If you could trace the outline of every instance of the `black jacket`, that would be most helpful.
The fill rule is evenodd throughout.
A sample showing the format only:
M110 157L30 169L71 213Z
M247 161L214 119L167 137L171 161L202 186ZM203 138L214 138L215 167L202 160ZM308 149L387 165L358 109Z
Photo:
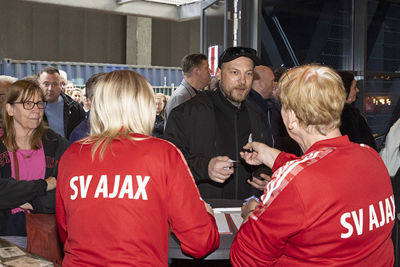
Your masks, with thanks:
M341 123L340 130L343 135L348 135L351 142L362 144L366 144L376 150L377 148L375 140L367 123L365 119L361 114L359 110L351 104L345 103L341 116Z
M236 108L218 91L205 91L200 93L193 98L173 109L168 118L166 128L164 134L164 138L175 144L182 152L186 159L198 186L200 192L203 198L211 198L244 199L259 192L247 183L247 179L251 177L251 173L255 169L241 160L239 152L242 150L242 146L247 143L249 134L251 133L253 141L267 142L268 133L262 120L262 115L243 101L241 108ZM235 165L235 172L225 183L221 184L216 183L211 180L208 175L208 165L210 160L217 156L227 156L234 160L241 161Z
M70 97L62 92L61 93L61 98L62 96L64 102L63 109L64 131L64 135L68 140L70 136L70 135L74 128L80 124L85 118L86 114L81 105ZM48 121L46 115L44 115L44 119L47 123Z
M0 215L6 215L11 213L10 209L15 208L27 202L29 202L33 207L36 213L55 213L55 189L46 193L46 185L45 181L37 181L22 183L15 183L10 182L11 172L11 164L7 149L1 141L0 143L0 179L2 180L0 184L0 199L1 203L0 208ZM48 129L42 139L43 147L46 160L46 164L45 179L52 176L57 178L58 164L60 158L69 145L69 142L64 138L57 134L53 130Z
M155 123L154 126L152 136L159 138L162 138L164 130L164 126L165 120L161 115L156 115Z
M280 104L273 99L263 99L261 95L256 91L252 89L246 99L247 103L259 111L263 116L263 120L266 125L266 127L271 136L268 138L272 139L272 147L282 150L288 153L296 154L298 156L302 155L301 149L297 143L288 135L287 131L282 119L281 114L281 108Z
M10 178L0 178L0 210L11 209L46 194L47 184L44 179L27 181L18 181L13 178L9 177ZM13 196L19 196L10 199L10 195Z

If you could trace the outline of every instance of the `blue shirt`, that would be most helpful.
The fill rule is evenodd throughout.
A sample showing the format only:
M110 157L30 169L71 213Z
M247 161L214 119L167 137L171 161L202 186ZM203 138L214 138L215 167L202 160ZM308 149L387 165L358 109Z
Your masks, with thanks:
M88 136L90 132L90 122L89 115L90 113L88 111L88 116L76 127L74 129L71 133L70 137L69 138L71 143L84 138Z
M48 103L45 109L45 113L48 121L49 127L57 133L62 136L65 137L64 128L64 113L63 109L64 107L64 103L63 99L60 94L58 101L55 103Z

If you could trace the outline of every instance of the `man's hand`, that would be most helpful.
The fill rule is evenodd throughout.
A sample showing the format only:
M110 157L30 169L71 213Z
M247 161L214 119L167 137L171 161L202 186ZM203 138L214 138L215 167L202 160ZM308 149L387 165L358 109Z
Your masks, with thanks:
M218 183L223 183L232 175L234 171L233 166L233 162L229 162L229 157L225 156L218 156L211 159L208 166L208 174L211 180L212 180Z
M247 182L255 188L263 192L265 187L271 179L271 177L267 175L262 173L261 175L260 173L260 177L253 177L252 180L248 179ZM263 179L260 179L261 178Z
M251 199L247 204L242 207L242 211L241 215L243 219L243 223L247 222L249 217L253 212L256 207L259 203L255 199Z
M47 187L46 191L48 191L52 190L56 188L56 181L55 177L50 177L44 180L47 182Z

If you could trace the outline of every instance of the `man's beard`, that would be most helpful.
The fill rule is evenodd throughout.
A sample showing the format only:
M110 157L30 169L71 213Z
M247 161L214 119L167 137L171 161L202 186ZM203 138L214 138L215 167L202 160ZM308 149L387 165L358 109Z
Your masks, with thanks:
M243 102L248 94L250 90L248 90L244 87L235 87L231 90L230 91L226 90L224 85L221 81L220 85L220 89L223 93L226 98L231 102L233 102L239 104ZM247 92L246 92L242 95L235 96L234 93L236 89L243 90L247 90Z

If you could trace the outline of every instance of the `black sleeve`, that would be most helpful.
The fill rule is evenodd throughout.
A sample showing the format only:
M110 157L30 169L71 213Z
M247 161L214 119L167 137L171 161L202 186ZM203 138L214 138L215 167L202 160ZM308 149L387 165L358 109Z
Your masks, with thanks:
M60 159L64 153L68 148L70 146L70 142L67 139L60 136L59 137L57 144L55 155L55 159L57 160L55 167L54 166L53 171L50 176L57 178L58 172L58 164L60 160Z
M46 195L46 191L47 185L46 181L42 179L38 180L26 181L17 181L12 178L0 178L0 209L9 209L16 208L25 203L31 201L36 198L40 196Z
M184 112L175 108L170 113L168 117L166 126L163 138L169 141L175 145L183 154L196 181L205 180L209 180L208 171L208 166L211 156L203 154L197 153L192 153L190 150L190 138L191 132L189 128L191 124L189 122L186 118ZM203 142L200 139L199 142Z
M84 120L86 117L86 112L84 111L83 106L82 107L79 103L77 106L77 107L79 111L80 122Z
M29 202L32 205L34 213L55 213L55 190L51 190L45 195L36 197L36 198ZM55 150L55 156L56 162L50 174L45 177L47 178L51 176L57 178L58 170L58 163L61 157L70 144L66 139L62 137L57 135L57 141L52 144L56 147Z
M74 102L69 112L67 125L64 126L67 127L66 136L64 136L68 139L69 139L72 132L85 118L86 114L84 110L79 103L75 102Z
M360 144L365 144L371 147L377 151L376 143L371 130L368 125L367 121L365 119L361 114L358 109L351 107L345 107L342 113L340 130L343 135L347 135L352 142Z
M48 191L46 195L40 196L34 199L33 201L29 202L32 205L33 209L33 213L44 213L51 214L55 213L55 204L56 200L55 195L56 190L54 189L55 190Z
M361 131L365 134L361 135L359 143L363 143L368 145L374 149L375 151L379 152L376 144L375 139L372 134L372 132L365 119L365 118L360 115L360 121L361 119L360 125L363 125L360 127Z

